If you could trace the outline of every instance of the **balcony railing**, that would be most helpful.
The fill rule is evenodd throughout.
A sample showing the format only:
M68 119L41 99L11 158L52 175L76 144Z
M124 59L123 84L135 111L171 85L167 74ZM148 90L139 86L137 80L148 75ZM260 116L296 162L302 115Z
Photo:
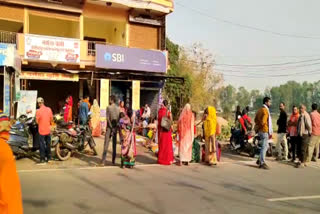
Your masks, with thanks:
M88 41L88 50L87 52L88 56L96 56L96 44L109 44L105 42L95 41Z
M95 48L96 42L90 41L88 41L88 54L87 52L88 56L95 56L96 54L96 49Z
M17 33L14 32L0 31L0 41L1 43L5 43L16 44L17 40Z

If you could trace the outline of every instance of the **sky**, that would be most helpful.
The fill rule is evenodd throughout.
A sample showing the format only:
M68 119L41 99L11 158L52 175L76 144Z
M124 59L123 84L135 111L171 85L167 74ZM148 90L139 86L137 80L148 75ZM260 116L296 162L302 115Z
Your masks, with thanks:
M231 84L236 87L244 86L248 89L256 89L263 90L267 87L277 86L290 80L301 81L316 81L320 79L320 15L319 11L320 5L320 0L213 0L175 0L175 11L167 17L167 35L175 43L187 47L196 42L202 43L215 57L216 65L215 70L224 74L225 84ZM249 29L243 25L274 32L270 33ZM228 23L220 21L214 18L230 21Z

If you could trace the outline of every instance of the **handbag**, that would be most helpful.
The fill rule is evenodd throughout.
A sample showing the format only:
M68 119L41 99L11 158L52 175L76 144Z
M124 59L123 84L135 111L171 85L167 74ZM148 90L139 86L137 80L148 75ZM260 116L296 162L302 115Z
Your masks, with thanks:
M168 111L166 111L166 116L162 117L161 121L161 125L160 123L162 129L165 131L168 131L166 132L170 131L172 123L169 117L168 116Z

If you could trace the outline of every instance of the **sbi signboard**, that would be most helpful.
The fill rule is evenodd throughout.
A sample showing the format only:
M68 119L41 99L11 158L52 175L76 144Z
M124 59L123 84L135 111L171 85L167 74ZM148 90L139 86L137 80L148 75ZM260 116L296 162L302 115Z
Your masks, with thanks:
M165 73L167 68L167 57L165 52L159 51L138 49L136 48L128 48L117 46L96 44L96 67L99 68L111 69L128 70Z

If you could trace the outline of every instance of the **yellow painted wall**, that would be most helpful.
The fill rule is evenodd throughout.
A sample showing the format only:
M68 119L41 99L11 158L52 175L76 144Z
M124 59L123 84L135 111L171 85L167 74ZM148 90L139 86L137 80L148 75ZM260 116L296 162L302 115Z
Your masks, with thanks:
M24 18L24 9L21 7L14 7L10 6L0 5L0 19L10 20L12 21L23 22Z
M87 18L85 16L84 21L84 36L87 37L99 38L104 39L109 43L117 45L125 46L126 44L126 27L125 29L126 24L125 22L107 21L106 20Z
M87 18L100 19L100 20L115 21L126 22L128 17L128 11L125 9L120 9L106 6L104 7L100 5L96 5L88 3L86 3L83 10L83 16Z
M53 36L61 37L74 38L79 38L80 36L80 30L79 22L73 21L69 21L61 19L57 19L39 16L31 15L29 15L29 33L31 34L35 34Z

